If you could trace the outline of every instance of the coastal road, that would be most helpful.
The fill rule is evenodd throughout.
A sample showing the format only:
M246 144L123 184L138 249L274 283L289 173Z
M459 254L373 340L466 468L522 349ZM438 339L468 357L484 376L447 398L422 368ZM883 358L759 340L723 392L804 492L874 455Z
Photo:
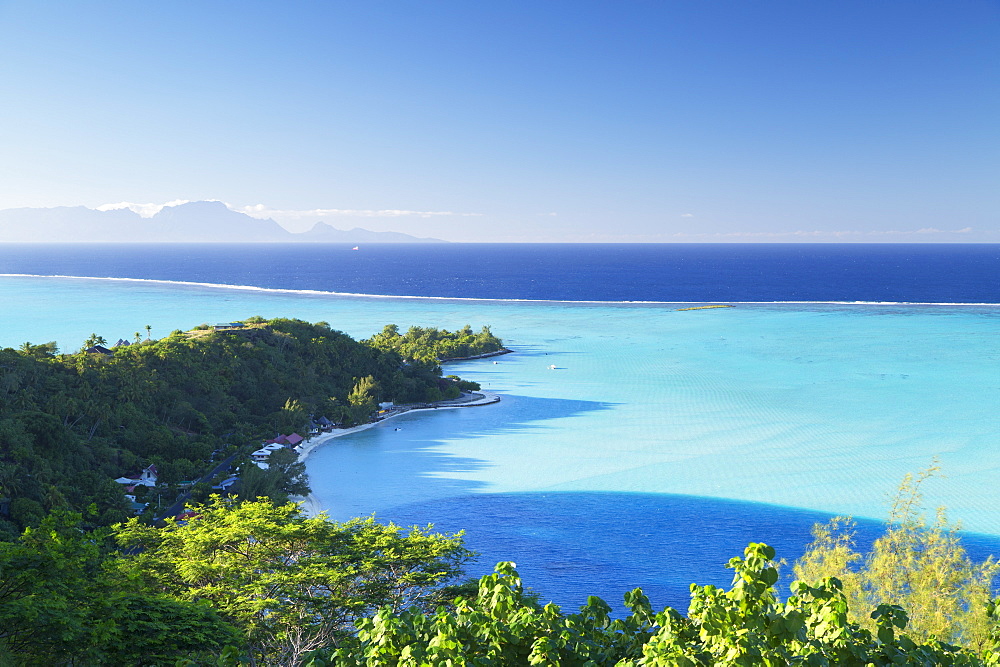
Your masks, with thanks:
M158 516L154 517L155 522L161 522L166 517L175 516L181 513L184 509L186 503L190 498L190 490L181 492L174 503L162 511ZM212 470L197 481L196 484L209 481L222 472L228 470L237 456L241 453L241 449L236 451L221 462Z

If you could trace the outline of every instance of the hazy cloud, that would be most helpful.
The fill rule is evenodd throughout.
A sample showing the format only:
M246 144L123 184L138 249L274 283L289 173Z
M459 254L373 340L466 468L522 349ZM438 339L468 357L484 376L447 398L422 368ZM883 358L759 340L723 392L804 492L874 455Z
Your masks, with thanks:
M675 232L671 237L681 239L698 239L713 240L726 239L770 239L779 240L836 238L841 239L849 238L868 239L888 238L904 236L938 234L971 234L974 230L970 226L955 230L945 230L933 228L925 228L914 230L801 230L786 232L765 232L761 231L714 233L701 233Z
M241 212L254 217L276 217L289 219L324 217L339 217L343 216L358 217L416 217L425 218L447 216L478 216L483 215L478 213L460 213L449 211L421 211L390 209L371 210L367 209L319 209L299 210L273 209L261 204L240 207L227 204L232 210Z
M553 236L549 238L527 238L507 239L511 241L534 242L538 241L591 243L600 242L654 243L854 243L936 242L979 240L990 241L1000 240L1000 231L987 231L966 227L961 229L947 230L928 228L913 230L799 230L780 232L760 231L706 232L672 232L645 234L625 234L608 231Z
M149 218L155 215L164 208L183 204L190 203L190 200L174 200L161 204L148 203L144 204L129 202L121 202L101 205L95 208L101 211L128 209L138 214L144 218Z
M695 217L694 214L688 213L684 213L679 217L686 218L693 218Z
M460 213L449 211L421 211L390 209L375 210L355 209L321 209L299 210L274 209L262 204L239 206L224 202L229 209L257 218L275 218L292 219L326 217L369 217L373 218L416 217L424 218L448 216L481 216L481 213ZM152 203L119 202L100 205L95 209L102 211L129 209L145 218L152 217L164 208L189 203L193 200L180 199L160 204ZM221 201L212 199L204 201Z
M967 227L957 230L941 230L934 228L923 228L916 231L915 233L922 234L947 233L964 234L973 232L973 228L969 227Z

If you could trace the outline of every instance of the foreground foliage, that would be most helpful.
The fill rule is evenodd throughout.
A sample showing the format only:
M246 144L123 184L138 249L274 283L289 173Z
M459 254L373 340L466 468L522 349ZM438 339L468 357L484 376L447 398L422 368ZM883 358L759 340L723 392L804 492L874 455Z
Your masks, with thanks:
M461 535L443 535L416 528L407 530L363 518L344 523L303 516L296 505L277 506L265 500L235 504L217 498L193 509L199 515L188 522L171 522L162 530L133 520L107 531L81 532L79 515L55 513L13 543L0 543L0 665L173 665L182 660L202 664L299 665L306 654L318 648L333 649L353 639L355 621L380 609L432 609L453 595L449 587L471 555L462 545Z
M848 620L848 605L839 581L832 577L812 585L797 581L787 602L778 601L773 586L778 578L772 547L751 543L742 558L733 558L727 566L734 570L733 586L727 591L711 586L692 585L692 601L687 618L670 608L655 614L639 588L624 597L631 614L623 619L611 620L608 605L594 596L578 613L565 615L552 603L541 608L525 596L513 563L500 563L493 575L482 578L476 597L458 601L454 611L443 608L432 614L411 610L401 613L386 609L359 623L357 645L342 648L330 656L330 664L355 667L446 665L512 666L517 665L572 666L695 666L727 665L752 667L798 665L996 665L996 654L984 655L932 640L919 642L906 633L907 613L897 605L879 605L872 614L874 633Z
M16 543L0 543L0 665L98 665L171 664L182 658L208 660L222 652L225 646L241 642L240 632L222 619L217 611L206 603L185 601L141 586L133 577L115 568L107 550L100 548L105 534L80 532L80 516L67 513L54 513L34 529L28 529Z
M380 524L371 519L355 519L346 523L331 522L323 516L307 518L294 503L278 507L264 500L235 504L216 497L208 504L192 508L197 517L186 523L171 522L163 529L144 525L134 519L116 529L116 541L136 554L116 561L117 567L152 590L185 602L205 601L244 634L241 648L256 664L295 665L304 655L320 647L337 646L350 639L355 621L380 608L395 610L430 608L441 602L441 589L460 574L471 553L462 546L461 535L446 536L415 527L406 531L392 524Z
M109 530L82 533L78 516L56 512L14 543L0 543L0 665L257 665L345 667L467 665L629 666L930 665L1000 665L1000 630L992 603L984 602L983 639L975 646L959 635L960 647L934 637L912 624L905 608L882 602L857 615L844 582L836 577L794 582L789 599L779 599L774 549L755 543L727 565L735 572L730 589L693 585L687 615L668 607L657 613L639 588L625 595L628 616L613 619L609 605L593 596L575 613L565 613L555 604L540 605L525 589L512 563L501 563L475 586L453 586L470 556L460 537L357 519L344 523L303 516L297 506L260 500L240 503L215 498L196 508L191 519L157 528L133 520Z
M974 563L967 555L957 534L958 526L950 525L942 508L938 510L933 521L929 525L923 514L921 486L938 471L934 465L915 477L907 475L900 487L890 509L885 533L876 539L867 555L854 550L854 522L841 516L814 528L814 541L794 567L796 577L809 580L834 576L843 582L844 595L850 604L852 621L874 631L875 627L871 615L878 606L889 603L902 605L910 615L909 633L920 641L938 639L980 650L993 644L996 625L992 601L993 581L1000 566L992 557L981 563Z
M625 595L629 616L613 620L607 603L594 596L577 613L565 614L554 604L541 606L525 593L512 563L500 563L495 574L482 578L477 594L430 614L420 610L398 611L387 609L357 623L356 643L330 654L328 663L350 667L448 665L564 665L585 667L643 665L691 667L715 665L765 666L802 665L1000 665L1000 606L991 599L997 564L992 558L977 564L968 559L956 530L940 511L931 525L923 519L920 487L937 469L933 467L903 481L890 512L885 531L866 556L854 551L850 521L839 519L815 527L816 540L793 568L799 580L791 584L791 596L782 603L774 587L779 578L772 547L750 543L743 556L729 561L735 575L730 589L693 585L687 617L670 608L656 614L639 588Z

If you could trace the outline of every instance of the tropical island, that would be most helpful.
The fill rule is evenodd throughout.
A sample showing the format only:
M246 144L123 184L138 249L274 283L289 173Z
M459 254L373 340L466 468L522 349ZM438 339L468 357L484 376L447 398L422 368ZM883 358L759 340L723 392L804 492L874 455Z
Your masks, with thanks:
M971 562L944 516L929 524L922 518L920 485L934 470L904 480L883 534L866 554L856 551L851 523L841 519L815 527L815 540L795 564L790 597L780 598L777 554L766 544L753 544L727 565L735 572L730 590L691 584L692 602L686 615L669 607L657 612L639 588L625 595L626 615L615 615L607 602L592 596L574 613L546 603L526 589L512 562L477 581L463 580L463 566L474 557L458 535L380 523L369 517L337 523L288 499L309 492L299 453L307 438L371 423L394 411L475 402L478 384L442 374L441 361L509 352L487 327L454 331L389 325L368 340L356 341L322 322L252 317L243 321L201 326L154 340L149 329L112 345L95 333L75 353L61 354L53 342L0 351L0 665L515 665L1000 665L1000 620L992 583L1000 564Z
M249 499L265 496L279 503L309 491L295 447L309 436L376 420L380 411L452 401L480 387L455 376L443 377L439 357L490 355L506 349L487 327L475 335L468 326L457 331L411 328L400 344L385 332L398 329L393 324L368 341L357 341L322 322L252 317L240 322L201 326L154 340L148 330L113 344L93 333L77 353L59 354L55 343L29 344L0 350L0 439L5 444L0 459L0 538L12 540L26 528L38 525L47 512L63 509L86 513L89 528L122 522L141 507L168 508L180 491L190 500L204 500L213 491ZM252 454L271 446L266 458ZM241 470L238 484L233 483L234 470Z

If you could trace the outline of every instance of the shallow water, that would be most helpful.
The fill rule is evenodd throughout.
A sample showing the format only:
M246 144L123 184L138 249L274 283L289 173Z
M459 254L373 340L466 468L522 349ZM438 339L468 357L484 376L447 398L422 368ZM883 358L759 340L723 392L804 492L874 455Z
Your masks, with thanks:
M0 293L4 322L0 345L57 340L63 349L75 349L91 331L113 340L153 326L153 336L205 322L229 321L257 314L323 320L356 337L370 336L387 323L456 327L489 324L517 353L495 359L451 364L446 371L476 380L504 397L497 406L412 413L317 449L307 463L315 494L335 519L372 513L407 523L436 523L445 530L467 529L471 546L484 553L477 574L499 560L516 560L529 586L571 608L593 593L620 602L621 593L639 584L651 589L654 605L685 606L688 582L728 584L722 564L751 540L776 544L780 556L794 557L808 539L808 526L831 513L880 518L901 477L938 461L947 477L931 479L925 490L929 505L943 505L970 530L1000 537L1000 383L999 308L994 306L758 305L681 312L669 304L585 304L362 298L80 279L1 278Z

